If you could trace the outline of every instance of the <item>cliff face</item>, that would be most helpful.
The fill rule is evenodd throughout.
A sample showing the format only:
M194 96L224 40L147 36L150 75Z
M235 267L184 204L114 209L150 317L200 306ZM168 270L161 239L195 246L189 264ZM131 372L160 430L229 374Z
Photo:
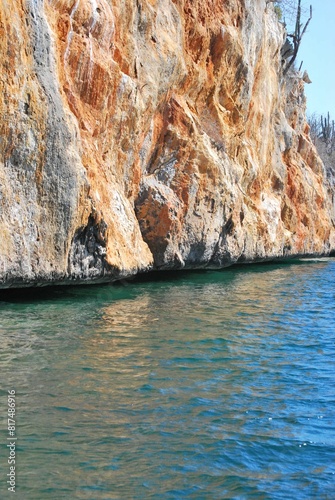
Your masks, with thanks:
M322 254L335 248L334 215L323 165L311 142L305 118L305 102L302 79L293 75L282 79L280 51L284 41L283 28L277 21L272 5L261 0L103 0L0 0L0 111L0 286L110 280L154 268L221 267L235 262L302 254Z

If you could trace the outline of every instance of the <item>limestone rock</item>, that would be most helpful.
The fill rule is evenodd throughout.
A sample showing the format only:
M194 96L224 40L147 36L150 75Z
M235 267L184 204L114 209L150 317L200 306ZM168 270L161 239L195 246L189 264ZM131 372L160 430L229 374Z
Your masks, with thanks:
M307 71L305 70L302 77L303 81L308 84L311 84L312 82Z
M323 165L310 139L305 117L304 81L292 75L282 79L281 52L286 36L271 7L263 0L123 0L25 0L21 2L2 0L0 4L0 87L0 287L108 281L155 268L162 269L228 266L233 263L304 254L324 254L334 249L334 209Z

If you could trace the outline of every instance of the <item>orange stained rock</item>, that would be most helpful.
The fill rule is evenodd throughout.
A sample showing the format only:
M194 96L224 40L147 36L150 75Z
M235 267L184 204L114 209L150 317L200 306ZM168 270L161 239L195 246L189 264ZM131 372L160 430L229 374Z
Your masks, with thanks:
M310 138L305 113L304 81L298 73L283 77L280 49L286 39L283 27L278 21L272 5L262 1L220 0L44 0L39 9L30 1L0 0L0 43L1 51L0 108L1 112L0 207L2 234L0 241L0 286L58 282L110 280L151 269L206 266L221 267L239 261L246 262L290 255L327 253L334 248L334 207L325 169Z

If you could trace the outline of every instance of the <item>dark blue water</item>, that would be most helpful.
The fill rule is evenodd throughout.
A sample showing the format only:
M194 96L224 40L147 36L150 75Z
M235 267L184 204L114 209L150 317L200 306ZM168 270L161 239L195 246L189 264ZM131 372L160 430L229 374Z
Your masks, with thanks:
M335 499L335 260L324 261L250 266L215 272L182 273L109 286L61 288L23 297L3 295L0 303L1 443L0 498L7 498L6 475L8 471L6 442L8 435L6 417L8 389L16 390L16 497L23 500L72 499Z

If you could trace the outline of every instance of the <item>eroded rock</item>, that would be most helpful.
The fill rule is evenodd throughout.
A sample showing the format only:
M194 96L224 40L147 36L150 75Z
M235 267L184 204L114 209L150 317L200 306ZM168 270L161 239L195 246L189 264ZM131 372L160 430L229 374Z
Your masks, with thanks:
M292 73L282 78L282 59L286 36L274 13L273 6L262 0L194 0L27 0L23 2L4 1L0 3L1 90L0 95L0 287L111 280L156 268L167 269L226 266L234 263L305 254L325 254L335 248L333 195L322 163L311 141L305 115L304 78Z

